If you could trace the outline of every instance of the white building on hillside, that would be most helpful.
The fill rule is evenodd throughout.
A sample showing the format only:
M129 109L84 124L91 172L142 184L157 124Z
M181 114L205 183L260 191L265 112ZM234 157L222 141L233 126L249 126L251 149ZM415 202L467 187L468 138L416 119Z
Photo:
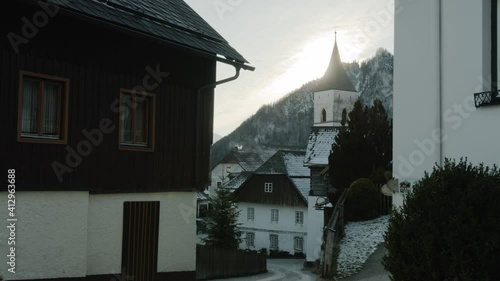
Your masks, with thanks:
M215 193L215 188L220 187L228 182L233 178L238 177L241 172L253 172L264 163L263 159L259 154L249 151L240 150L236 147L229 152L224 156L211 171L211 183L207 191L208 195L211 195Z
M425 171L431 171L435 163L440 164L447 158L467 157L470 162L491 165L500 163L500 131L497 126L500 115L500 98L496 90L500 65L498 57L499 10L497 0L456 0L452 1L430 0L413 1L403 0L396 6L395 27L394 93L394 141L393 172L400 185L411 185L422 177ZM402 204L404 195L399 193L394 196L394 204L398 206Z

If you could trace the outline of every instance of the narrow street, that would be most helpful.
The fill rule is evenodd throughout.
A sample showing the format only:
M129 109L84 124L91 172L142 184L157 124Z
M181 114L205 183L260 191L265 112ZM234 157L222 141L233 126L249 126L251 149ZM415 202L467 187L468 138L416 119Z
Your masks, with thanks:
M279 281L283 280L290 281L316 281L325 280L318 278L318 276L308 271L303 270L302 266L303 260L295 259L268 259L268 273L245 277L236 278L220 279L215 280L218 281Z

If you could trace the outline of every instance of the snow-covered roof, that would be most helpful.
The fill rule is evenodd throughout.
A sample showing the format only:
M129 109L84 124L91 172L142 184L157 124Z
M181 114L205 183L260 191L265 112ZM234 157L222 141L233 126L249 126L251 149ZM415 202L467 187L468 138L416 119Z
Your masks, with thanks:
M338 129L333 127L313 127L310 134L307 148L304 163L305 166L324 166L328 165L328 158L330 154L335 138L338 132Z
M261 166L264 162L262 158L259 154L249 151L245 151L236 149L232 149L228 154L226 154L222 160L220 160L218 164L239 164L244 171L250 171L250 172L254 171Z
M304 160L305 152L282 151L282 156L283 160L287 173L290 177L308 177L310 176L310 172L308 168L304 166Z
M197 192L197 200L207 200L209 199L207 194L204 192Z
M310 173L307 167L306 169L303 162L305 154L305 151L295 151L279 150L268 160L260 167L255 171L255 174L281 174L291 176L301 176L308 177Z
M234 190L238 189L242 184L248 180L248 179L252 174L252 172L248 172L246 171L240 173L235 177L229 181L224 184L223 185L222 187L229 189Z
M304 198L307 203L310 187L310 178L299 178L293 177L292 179L291 177L292 182L293 182L297 189L301 194Z

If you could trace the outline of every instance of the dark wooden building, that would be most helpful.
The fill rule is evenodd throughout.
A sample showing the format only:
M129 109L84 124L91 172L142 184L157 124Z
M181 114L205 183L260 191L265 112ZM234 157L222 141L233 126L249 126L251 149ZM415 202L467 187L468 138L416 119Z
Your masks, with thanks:
M228 63L238 69L252 69L241 55L183 1L82 0L8 1L8 8L1 9L0 74L0 103L2 170L14 169L16 205L12 216L23 222L23 228L17 228L19 270L15 275L2 266L0 274L9 279L93 278L111 280L114 274L133 276L135 280L193 280L195 275L195 213L196 190L202 190L209 181L209 158L212 139L214 92L217 62ZM6 254L8 249L2 244L0 248ZM4 186L0 194L6 195Z

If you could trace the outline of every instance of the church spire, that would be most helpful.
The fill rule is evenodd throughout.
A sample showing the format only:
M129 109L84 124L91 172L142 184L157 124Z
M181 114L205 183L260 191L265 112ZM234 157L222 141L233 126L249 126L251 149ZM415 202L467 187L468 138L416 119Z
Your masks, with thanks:
M342 62L340 56L337 44L337 33L335 30L335 41L334 46L330 60L329 65L325 73L319 82L316 88L316 92L328 90L341 90L345 91L356 92L356 91L346 72Z

